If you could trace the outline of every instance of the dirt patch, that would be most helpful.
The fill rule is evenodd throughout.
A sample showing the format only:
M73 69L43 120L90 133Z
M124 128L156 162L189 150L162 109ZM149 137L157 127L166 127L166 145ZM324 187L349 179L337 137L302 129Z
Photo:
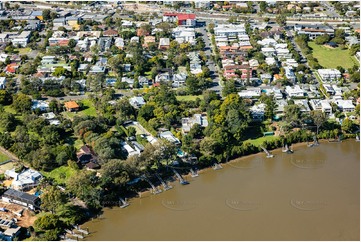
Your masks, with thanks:
M18 221L15 223L19 226L23 227L27 227L32 226L36 218L35 214L22 206L15 204L0 202L0 207L4 208L8 211L6 212L0 211L0 218L6 219L10 220L14 218ZM23 211L21 217L14 213L21 213L19 212Z

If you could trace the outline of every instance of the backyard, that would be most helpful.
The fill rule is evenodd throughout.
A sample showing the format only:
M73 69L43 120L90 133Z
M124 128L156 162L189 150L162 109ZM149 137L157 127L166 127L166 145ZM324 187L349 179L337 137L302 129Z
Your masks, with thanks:
M176 96L176 99L179 101L194 101L198 98L203 99L203 96L201 95L187 95L185 96Z
M6 161L11 159L6 155L1 152L0 153L0 163Z
M82 116L97 116L96 109L94 106L94 105L91 100L87 99L83 99L85 100L80 101L83 105L81 111L77 112L67 112L69 111L63 112L63 115L68 118L73 119L73 117L77 115Z
M347 49L343 50L339 47L335 48L329 48L322 45L318 45L313 42L309 42L308 45L312 48L313 52L313 56L318 60L319 64L325 68L336 68L337 66L341 66L346 69L349 68L353 67L355 65L359 65L355 58L354 58L349 54L349 50Z
M78 171L68 166L62 166L55 169L50 172L42 172L44 176L52 178L59 184L63 184L72 176Z
M254 145L258 147L265 141L271 141L275 140L279 138L278 136L263 136L265 137L261 137L256 139L249 139L243 142L246 142Z

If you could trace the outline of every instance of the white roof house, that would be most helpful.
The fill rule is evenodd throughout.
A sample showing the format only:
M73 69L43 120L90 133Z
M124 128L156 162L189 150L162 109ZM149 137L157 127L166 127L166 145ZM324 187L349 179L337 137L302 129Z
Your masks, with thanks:
M185 73L178 73L180 74L175 74L173 75L173 79L172 86L175 87L179 87L184 85L187 77L187 74Z
M243 98L247 98L258 97L261 95L261 89L259 88L254 88L252 89L243 90L239 92L238 91L238 95Z
M266 64L268 65L272 65L276 64L276 60L272 57L267 57L265 60Z
M146 104L146 103L143 97L133 97L129 99L129 103L135 108L139 108L144 105Z
M288 86L286 86L285 92L291 97L303 97L305 92L303 89L301 89L299 85L295 85L294 87Z
M182 118L182 132L184 133L188 133L193 125L198 124L203 127L207 127L208 125L208 123L207 116L205 116L201 114L194 114L193 117L187 118Z
M263 120L266 106L266 104L262 103L260 103L260 104L252 106L250 109L251 115L254 121L255 120Z
M308 101L305 99L299 100L295 99L297 100L294 100L294 103L300 107L301 112L310 112L311 110L308 104Z
M33 100L32 103L32 110L39 109L42 111L46 111L49 107L49 106L48 102L39 100Z
M318 69L318 73L323 81L330 81L335 80L341 77L341 72L339 70L335 69Z
M140 151L131 147L130 145L125 142L121 142L122 148L126 150L128 154L128 158L129 157L136 155L139 155L140 153Z
M38 183L42 178L43 177L39 172L32 169L28 169L20 173L15 172L15 168L13 168L13 169L5 171L5 177L9 177L14 179L11 185L12 188L16 190L22 190L24 189L33 187L37 185Z
M166 139L171 142L177 145L181 143L180 142L179 139L174 136L170 131L166 131L164 132L163 132L159 134L160 138L162 138Z
M355 110L355 106L353 105L352 100L336 100L335 102L340 110L344 112L353 112Z
M272 46L272 47L276 45L277 43L277 41L271 38L266 38L264 39L256 42L259 44L263 46L268 46L268 47Z
M6 81L6 77L0 77L0 89L5 89Z
M332 114L332 108L330 104L327 100L313 99L312 98L309 102L313 110L320 110L325 113L329 115Z
M240 34L243 35L246 35L245 24L234 25L232 24L219 24L214 28L214 32L216 36L236 36Z
M175 39L178 43L181 43L188 42L192 44L195 44L196 42L195 40L196 36L194 28L189 28L178 26L172 30L172 34Z

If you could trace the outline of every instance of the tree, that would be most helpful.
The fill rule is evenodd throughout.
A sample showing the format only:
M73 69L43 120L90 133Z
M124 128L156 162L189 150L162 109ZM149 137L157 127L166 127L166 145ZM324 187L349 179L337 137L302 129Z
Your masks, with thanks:
M61 222L58 215L53 214L45 214L40 217L37 218L34 223L34 228L41 231L42 230L46 230L55 229L61 227Z
M15 95L14 99L13 104L14 109L19 113L25 113L31 110L32 103L31 98L30 98L26 95L21 93L16 95Z
M286 106L284 111L285 115L285 121L291 125L292 126L296 126L300 124L301 118L301 111L299 106L295 104L291 104L293 105L288 105Z
M235 93L237 92L236 85L236 84L235 80L231 79L229 80L224 81L224 86L222 90L222 96L226 97L226 96L230 94Z
M347 118L343 120L342 123L341 127L343 131L345 131L347 133L352 133L354 124L353 121Z
M68 44L69 48L74 48L76 45L76 41L74 39L70 39Z
M7 105L11 104L12 100L12 96L11 93L6 90L0 90L0 105Z
M314 110L312 111L311 112L311 117L313 121L317 128L317 132L316 133L318 136L319 129L327 120L326 114L323 112L319 110Z
M62 205L66 203L66 198L65 194L61 192L58 188L54 186L51 186L46 189L46 190L41 196L41 208L45 210L46 211L50 211L51 213L55 213L56 210Z
M100 189L96 187L99 183L99 181L97 177L95 172L93 172L82 170L67 180L67 188L77 197L86 203L87 206L92 209L99 209L101 206L101 202Z
M285 15L277 15L276 18L276 23L280 25L281 26L285 26L286 22L286 20L287 20Z
M10 132L15 130L16 126L16 121L15 116L11 113L6 112L2 112L2 113L0 117L0 127L2 127L5 131Z
M317 36L315 39L315 43L318 45L322 45L330 41L331 37L327 34L325 34L323 35Z
M43 20L46 20L44 21L51 19L50 14L52 12L48 9L44 9L42 14Z

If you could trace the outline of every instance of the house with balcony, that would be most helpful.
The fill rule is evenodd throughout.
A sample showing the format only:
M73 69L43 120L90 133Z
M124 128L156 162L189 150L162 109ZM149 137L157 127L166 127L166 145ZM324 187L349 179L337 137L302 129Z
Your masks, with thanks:
M309 103L313 110L320 110L328 115L331 115L332 113L332 108L329 102L330 101L325 100L315 99L311 99L309 102Z

